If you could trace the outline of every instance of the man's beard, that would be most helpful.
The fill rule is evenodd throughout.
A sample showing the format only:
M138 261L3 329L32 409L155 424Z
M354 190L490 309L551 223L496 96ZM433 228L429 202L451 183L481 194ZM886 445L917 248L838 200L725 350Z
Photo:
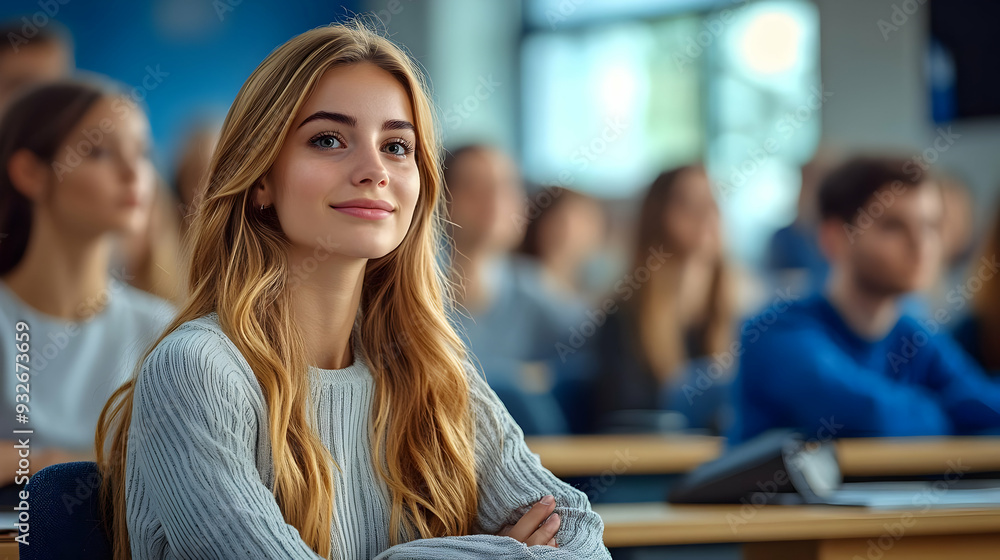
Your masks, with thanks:
M852 279L858 289L871 296L884 297L893 297L902 295L910 291L910 286L899 282L894 282L889 275L885 274L881 267L873 266L871 261L863 258L855 262Z

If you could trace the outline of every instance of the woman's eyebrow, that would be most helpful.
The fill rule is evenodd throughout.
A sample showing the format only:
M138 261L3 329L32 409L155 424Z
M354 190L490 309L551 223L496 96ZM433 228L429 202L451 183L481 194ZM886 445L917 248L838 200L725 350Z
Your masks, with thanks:
M321 111L317 111L304 119L296 128L300 128L311 121L318 120L327 120L343 124L352 127L357 127L357 120L355 117L335 112ZM384 122L382 126L382 131L395 130L401 130L406 129L415 131L414 125L408 121L393 119Z
M382 129L383 131L394 130L398 130L407 129L415 132L415 128L413 124L408 121L402 120L388 120L383 124Z
M321 111L317 111L303 120L298 126L297 129L312 121L317 120L328 120L344 124L355 128L357 124L357 118L340 113Z

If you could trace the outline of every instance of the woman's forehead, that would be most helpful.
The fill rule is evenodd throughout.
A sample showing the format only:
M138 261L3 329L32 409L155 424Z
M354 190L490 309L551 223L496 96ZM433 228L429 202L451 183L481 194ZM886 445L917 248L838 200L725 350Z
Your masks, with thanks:
M392 74L370 63L361 63L331 68L324 72L318 80L315 87L296 115L295 126L299 126L317 112L343 115L350 118L359 127L370 126L381 127L386 121L402 121L415 125L411 101L406 89Z

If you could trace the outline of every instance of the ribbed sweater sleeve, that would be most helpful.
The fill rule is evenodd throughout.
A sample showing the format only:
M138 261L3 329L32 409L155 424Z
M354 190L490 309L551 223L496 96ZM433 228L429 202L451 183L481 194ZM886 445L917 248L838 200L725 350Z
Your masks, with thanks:
M167 543L162 549L167 557L191 559L319 559L290 524L286 523L271 491L263 484L255 464L258 419L247 378L225 351L219 334L203 329L190 329L162 341L144 364L136 383L128 444L141 487L129 489L142 491L141 501L154 508ZM135 517L129 516L129 534L140 534L148 528L134 525ZM133 542L133 557L141 560L146 553Z
M537 455L531 452L525 443L523 434L495 393L476 372L467 365L473 407L477 424L476 458L479 498L478 521L483 534L477 535L416 540L387 549L377 560L458 559L470 560L587 559L611 559L610 553L603 543L603 521L592 510L585 494L563 482L542 466ZM561 522L556 537L558 547L539 545L530 547L510 537L496 535L504 526L515 524L535 503L548 494L553 495Z

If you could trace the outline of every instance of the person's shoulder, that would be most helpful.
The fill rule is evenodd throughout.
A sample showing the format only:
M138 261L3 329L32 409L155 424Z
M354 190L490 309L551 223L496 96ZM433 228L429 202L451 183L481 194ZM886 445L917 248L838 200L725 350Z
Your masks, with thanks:
M788 288L775 290L771 299L765 301L765 305L746 319L742 330L755 329L764 330L790 328L796 329L820 326L826 319L828 305L823 297L818 294L803 296L796 295Z
M473 408L473 412L478 416L493 416L500 401L494 390L489 384L483 371L474 363L475 359L471 353L462 359L462 365L468 385L470 402Z
M904 310L890 335L896 339L908 340L912 343L922 346L927 344L938 345L951 345L960 339L960 335L968 335L973 325L957 326L956 330L949 330L947 321L939 321L937 317L927 313L918 314L908 310Z
M212 384L217 386L235 383L247 389L257 382L252 370L236 346L221 328L216 312L212 312L184 322L163 337L150 352L142 366L140 375L146 383L159 383L205 385Z

